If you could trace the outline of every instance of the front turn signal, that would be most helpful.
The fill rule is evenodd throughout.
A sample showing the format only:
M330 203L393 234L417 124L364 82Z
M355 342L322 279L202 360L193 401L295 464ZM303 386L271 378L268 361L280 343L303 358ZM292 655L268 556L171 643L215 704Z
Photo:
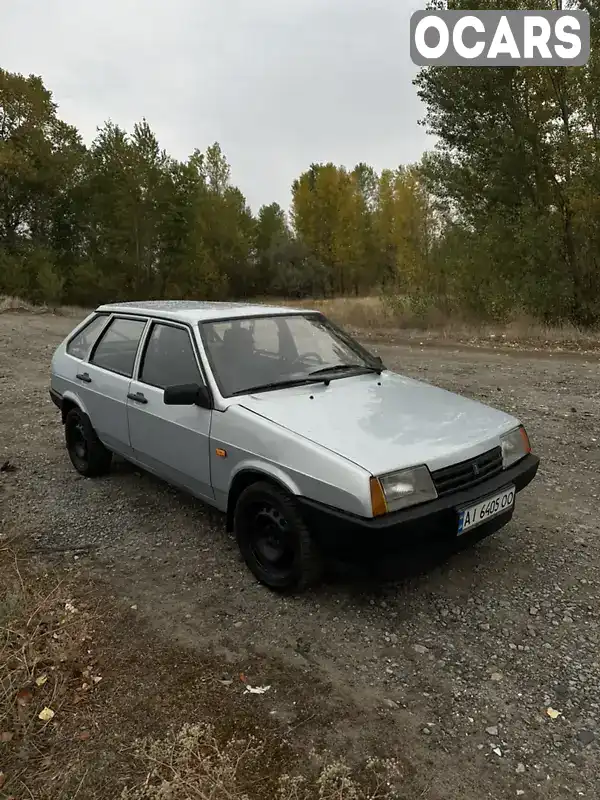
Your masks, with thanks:
M374 477L370 477L370 493L373 517L383 516L388 511L384 493L380 481Z

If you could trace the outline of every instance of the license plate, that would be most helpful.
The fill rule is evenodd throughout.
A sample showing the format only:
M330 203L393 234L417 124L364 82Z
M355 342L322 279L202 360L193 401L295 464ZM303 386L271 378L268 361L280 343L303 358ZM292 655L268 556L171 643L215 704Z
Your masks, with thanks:
M514 507L515 497L515 487L511 486L498 494L497 495L488 497L469 507L459 510L458 533L459 536L468 530L487 521L492 518L508 511Z

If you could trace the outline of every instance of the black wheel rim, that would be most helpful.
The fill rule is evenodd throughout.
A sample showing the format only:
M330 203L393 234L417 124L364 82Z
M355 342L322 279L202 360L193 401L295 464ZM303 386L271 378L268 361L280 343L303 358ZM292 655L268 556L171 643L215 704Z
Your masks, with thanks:
M82 422L78 420L70 426L69 448L73 456L79 464L83 464L87 463L88 450L87 445L87 440Z
M254 559L261 568L273 576L282 577L288 575L294 564L294 549L291 542L287 521L282 513L273 505L266 503L254 506L249 517L248 535L250 548Z

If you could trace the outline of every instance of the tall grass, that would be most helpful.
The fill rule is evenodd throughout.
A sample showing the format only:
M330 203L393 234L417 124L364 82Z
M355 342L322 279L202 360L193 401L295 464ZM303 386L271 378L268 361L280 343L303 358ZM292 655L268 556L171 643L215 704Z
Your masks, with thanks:
M547 343L560 344L576 343L582 345L597 345L600 340L600 331L580 329L573 325L549 326L519 312L503 323L477 320L473 317L426 303L422 299L403 296L367 296L363 297L340 297L328 299L291 300L284 298L267 301L271 304L313 309L321 311L337 323L357 330L375 333L411 332L418 333L421 338L467 339L473 337L515 342L524 341L542 346ZM266 303L264 298L257 298L255 302Z

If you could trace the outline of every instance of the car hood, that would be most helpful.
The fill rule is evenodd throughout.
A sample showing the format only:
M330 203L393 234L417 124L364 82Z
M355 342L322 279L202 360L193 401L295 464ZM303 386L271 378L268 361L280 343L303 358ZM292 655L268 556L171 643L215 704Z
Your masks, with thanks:
M471 458L499 445L499 435L520 424L517 419L499 410L423 382L417 381L386 370L381 376L370 374L333 380L328 386L318 384L260 393L240 398L240 405L257 414L350 460L373 474L380 474L422 463L434 470Z

